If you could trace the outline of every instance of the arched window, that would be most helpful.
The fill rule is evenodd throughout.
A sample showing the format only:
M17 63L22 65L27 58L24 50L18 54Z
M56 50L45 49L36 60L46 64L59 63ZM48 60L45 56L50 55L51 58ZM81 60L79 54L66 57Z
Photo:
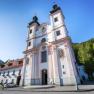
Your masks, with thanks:
M47 51L42 51L41 54L41 62L43 63L47 62Z
M29 64L29 58L26 58L26 64Z
M44 38L43 37L41 41L42 43L47 41L46 40L45 38Z
M32 32L32 28L30 31L30 35Z
M28 42L28 46L31 46L31 42Z

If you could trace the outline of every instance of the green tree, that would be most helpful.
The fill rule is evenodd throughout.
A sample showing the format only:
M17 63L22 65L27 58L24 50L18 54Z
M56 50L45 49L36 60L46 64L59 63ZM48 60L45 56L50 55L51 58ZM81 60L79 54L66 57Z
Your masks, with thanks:
M92 75L94 72L94 39L91 39L85 42L79 43L74 43L73 46L74 51L76 59L78 63L79 64L83 64L85 68L86 73L89 75L90 80L93 79L93 75Z

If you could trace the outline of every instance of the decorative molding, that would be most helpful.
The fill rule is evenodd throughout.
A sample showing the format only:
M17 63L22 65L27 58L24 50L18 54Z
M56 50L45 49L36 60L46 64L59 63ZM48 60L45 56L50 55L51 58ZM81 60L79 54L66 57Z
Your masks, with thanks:
M25 50L23 53L26 54L30 52L33 52L31 53L38 51L38 48L34 47L33 48Z
M38 38L42 37L51 33L55 31L53 30L55 30L64 26L66 25L62 25L53 29L49 32L48 33L46 32L42 33L42 35L35 37L35 34L34 36L33 34L31 39L27 39L27 41Z

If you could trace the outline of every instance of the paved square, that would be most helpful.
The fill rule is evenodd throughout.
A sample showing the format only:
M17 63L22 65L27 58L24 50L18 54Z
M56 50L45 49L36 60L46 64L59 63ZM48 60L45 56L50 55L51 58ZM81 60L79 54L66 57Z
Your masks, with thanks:
M0 94L94 94L94 91L82 92L33 92L21 91L0 91Z

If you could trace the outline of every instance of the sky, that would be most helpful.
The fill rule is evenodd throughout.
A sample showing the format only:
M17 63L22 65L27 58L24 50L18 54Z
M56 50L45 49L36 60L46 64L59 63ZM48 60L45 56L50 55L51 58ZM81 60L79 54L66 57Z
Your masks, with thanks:
M69 34L69 35L74 43L78 43L86 41L89 39L94 38L94 0L4 0L0 0L0 60L1 58L4 62L5 61L9 59L15 59L20 58L24 56L23 51L25 50L26 46L26 42L28 29L27 26L30 21L32 21L32 17L36 15L38 16L39 20L40 23L45 22L49 22L49 12L52 8L52 6L54 3L54 1L57 1L56 2L61 8L65 17L65 23L67 27Z

